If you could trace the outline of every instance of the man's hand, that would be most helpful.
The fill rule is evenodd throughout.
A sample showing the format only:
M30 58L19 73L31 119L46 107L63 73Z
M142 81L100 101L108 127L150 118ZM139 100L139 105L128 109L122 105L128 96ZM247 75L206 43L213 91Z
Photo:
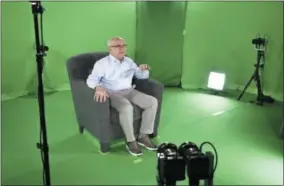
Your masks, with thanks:
M94 99L98 102L105 102L109 96L105 89L102 87L96 87L96 89Z
M139 68L141 71L150 70L150 66L146 64L142 64L138 66L140 67Z

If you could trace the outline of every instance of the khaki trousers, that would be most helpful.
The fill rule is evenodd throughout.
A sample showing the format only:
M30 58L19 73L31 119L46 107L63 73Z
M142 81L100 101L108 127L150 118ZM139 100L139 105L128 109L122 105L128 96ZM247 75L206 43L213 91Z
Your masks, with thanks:
M133 122L133 117L134 113L132 104L131 103L138 106L142 109L143 109L142 116L142 121L140 130L140 134L152 134L154 129L154 123L156 115L158 104L158 103L157 99L152 96L150 96L139 91L135 89L126 89L128 90L124 90L115 92L109 92L110 100L110 105L118 111L119 115L119 120L125 135L127 142L131 142L136 140L134 135Z

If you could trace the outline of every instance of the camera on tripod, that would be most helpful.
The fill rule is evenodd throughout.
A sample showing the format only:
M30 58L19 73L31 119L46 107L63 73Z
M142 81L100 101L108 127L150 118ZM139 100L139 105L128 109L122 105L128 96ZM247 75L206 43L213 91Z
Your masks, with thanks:
M213 186L213 178L217 165L218 157L217 152L214 146L209 142L203 142L199 148L195 143L187 142L182 144L178 147L172 143L164 143L160 145L157 151L158 162L157 169L157 181L159 186L175 186L177 181L182 181L186 179L186 173L189 180L189 186L198 186L200 181L200 180L204 180L206 186ZM215 165L213 168L214 160L214 156L212 152L203 153L202 148L204 144L208 144L212 146L215 152L216 158Z
M271 96L265 95L264 96L263 89L259 72L260 72L260 68L262 71L264 67L264 64L266 48L268 40L264 37L263 38L259 36L254 39L252 39L252 43L255 47L255 49L257 52L257 58L255 66L254 64L255 69L251 77L245 86L245 87L241 93L238 98L238 100L240 100L244 94L246 90L252 81L255 81L256 86L257 90L257 94L256 103L258 105L262 105L265 103L274 103L275 100ZM253 104L256 101L252 101Z
M259 36L257 37L253 39L252 38L252 43L255 47L256 50L259 50L264 51L265 49L265 47L267 43L267 39L265 37L261 37Z
M266 43L266 39L264 38L259 37L257 38L256 38L252 40L252 44L257 45L265 45Z

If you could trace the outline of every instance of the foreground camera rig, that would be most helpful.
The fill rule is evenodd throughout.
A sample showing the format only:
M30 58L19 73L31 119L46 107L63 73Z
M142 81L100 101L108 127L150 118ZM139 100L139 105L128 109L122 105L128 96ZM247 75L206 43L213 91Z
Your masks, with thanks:
M205 186L213 186L213 181L214 173L217 167L218 157L217 152L214 146L210 142L206 142L202 143L198 148L196 144L190 142L181 144L178 148L174 143L164 143L159 146L157 152L158 160L157 171L157 178L158 186L175 186L177 181L182 181L186 179L186 171L190 186L198 186L200 181L200 180L204 180ZM202 148L204 144L208 144L212 146L215 152L216 159L214 168L213 166L214 162L214 156L212 152L207 152L203 153Z

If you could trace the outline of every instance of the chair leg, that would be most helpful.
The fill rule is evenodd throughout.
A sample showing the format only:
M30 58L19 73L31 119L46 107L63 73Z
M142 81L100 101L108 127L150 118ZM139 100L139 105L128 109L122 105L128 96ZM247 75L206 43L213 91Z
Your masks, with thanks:
M105 153L109 152L110 148L110 143L104 142L100 142L100 149L102 153Z
M82 134L84 131L84 127L79 125L79 132Z
M149 135L150 138L154 138L157 137L157 133L154 133Z

